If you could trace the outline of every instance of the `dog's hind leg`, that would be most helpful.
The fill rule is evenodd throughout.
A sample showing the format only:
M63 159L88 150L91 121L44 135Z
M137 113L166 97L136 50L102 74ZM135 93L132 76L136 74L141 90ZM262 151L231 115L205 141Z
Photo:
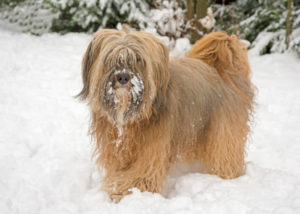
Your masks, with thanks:
M214 174L222 178L229 179L237 177L244 173L244 163L245 145L249 128L247 124L248 118L247 112L241 110L237 108L233 109L227 109L227 112L225 107L221 107L223 108L213 114L206 133L206 140L203 145L202 156L204 167L208 173ZM237 112L240 110L242 112Z

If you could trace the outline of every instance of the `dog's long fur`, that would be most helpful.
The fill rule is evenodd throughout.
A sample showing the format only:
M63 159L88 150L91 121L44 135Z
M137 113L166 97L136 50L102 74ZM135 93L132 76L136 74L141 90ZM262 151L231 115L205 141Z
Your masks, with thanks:
M95 34L88 47L82 62L83 88L79 95L83 99L87 99L91 107L92 115L91 133L96 139L97 144L96 148L97 160L98 165L104 168L106 173L103 183L103 189L114 199L119 200L128 193L130 188L136 187L143 191L160 192L171 165L178 161L187 161L200 160L208 173L215 174L223 178L234 178L243 174L245 145L249 129L248 122L252 110L253 88L249 78L250 71L246 54L237 38L228 36L224 33L212 33L196 43L194 47L183 57L169 60L168 50L164 44L151 34L139 32L127 33L114 30L101 30ZM129 82L126 88L119 89L113 78L122 69L128 71L133 78L139 79L142 84L136 95L132 90L135 86L134 82ZM116 98L122 97L116 102Z

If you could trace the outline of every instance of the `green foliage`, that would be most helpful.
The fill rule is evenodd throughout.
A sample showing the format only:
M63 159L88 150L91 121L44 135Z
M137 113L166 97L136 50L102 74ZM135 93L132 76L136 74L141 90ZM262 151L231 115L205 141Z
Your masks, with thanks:
M1 7L10 6L15 6L22 2L27 1L25 0L0 0L0 9Z
M185 17L185 5L183 1L169 1L157 0L155 7L151 9L148 16L144 26L141 27L142 30L156 32L158 35L167 37L171 40L176 40L177 38L181 38L187 35L190 27L188 21Z
M51 25L52 19L56 16L50 11L50 6L46 4L41 0L14 0L9 2L5 1L1 6L0 11L0 18L5 22L7 27L12 30L18 32L27 32L36 35L40 35L46 32L48 32Z
M251 14L247 19L240 22L240 27L241 33L246 39L250 41L254 41L258 34L263 31L270 32L275 32L281 29L285 29L286 16L287 12L287 0L279 0L275 1L267 0L261 0L253 14Z
M38 35L44 32L41 31L36 32L33 26L39 26L42 19L46 19L47 23L47 30L64 33L71 32L94 32L101 28L115 28L118 23L127 24L139 29L139 23L144 21L146 12L149 12L149 8L151 5L149 0L13 0L11 1L5 0L0 3L0 17L5 19L12 24L20 24L18 28L22 31L30 32ZM24 21L24 17L27 26L32 25L33 28L23 29L22 24ZM48 11L40 11L39 7L46 7ZM48 14L45 18L45 13L52 13L51 21ZM32 17L40 18L40 20L30 18Z
M261 48L260 52L261 54L273 52L282 52L287 49L284 45L284 34L286 26L287 8L287 0L237 0L237 1L227 6L221 5L213 5L215 12L215 17L217 21L217 25L216 28L230 33L238 34L242 38L254 43L253 46L259 43L258 39L262 39L264 35L268 35L269 41ZM300 5L295 5L292 15L292 23L295 23L299 14ZM294 30L300 27L300 23L298 24L293 24L293 30ZM296 42L291 48L295 48Z
M147 12L148 6L145 0L68 0L64 1L54 0L45 0L52 8L54 12L58 14L57 18L53 20L53 24L50 30L57 32L94 32L100 28L115 28L118 23L129 23L136 26L137 18L130 14L132 12L136 15L142 15Z

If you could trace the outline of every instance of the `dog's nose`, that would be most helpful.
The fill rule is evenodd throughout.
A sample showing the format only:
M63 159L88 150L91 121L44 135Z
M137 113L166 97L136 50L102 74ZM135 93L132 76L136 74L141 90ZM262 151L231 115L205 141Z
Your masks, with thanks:
M130 75L127 73L122 72L122 73L117 74L117 81L122 85L123 85L127 84L130 79Z

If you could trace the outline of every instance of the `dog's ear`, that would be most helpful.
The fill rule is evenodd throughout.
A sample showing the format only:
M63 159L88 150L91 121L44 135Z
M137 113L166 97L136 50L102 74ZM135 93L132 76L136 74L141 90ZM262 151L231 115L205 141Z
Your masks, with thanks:
M120 32L116 30L109 29L105 29L99 31L95 33L92 40L89 44L82 61L82 73L83 87L81 91L76 97L80 98L81 100L85 100L88 96L89 94L90 82L90 76L92 67L97 59L101 51L102 47L107 41L108 40L122 36L125 32Z
M87 98L89 91L89 80L90 70L92 66L95 59L95 55L93 46L93 42L92 40L89 44L87 49L84 55L82 62L82 73L83 87L81 91L76 97L81 98L79 99L84 100Z
M144 32L136 32L135 35L139 38L143 40L147 50L147 54L150 60L147 64L152 64L148 67L151 74L154 86L152 84L152 90L149 90L156 94L150 94L154 99L153 105L157 110L164 106L166 101L166 94L170 77L168 66L169 58L169 51L166 45L154 35ZM153 89L155 86L155 90Z
M169 82L170 77L168 65L169 61L169 51L167 47L162 41L157 38L153 36L152 37L152 43L150 48L152 48L152 51L150 51L151 59L152 60L153 76L156 87L156 96L154 102L154 106L157 110L161 108L161 106L165 106L166 98L166 94Z
M164 91L166 90L169 82L169 71L168 67L169 59L169 51L167 47L162 41L158 41L157 43L158 47L158 51L157 51L159 59L160 59L156 66L157 71L161 71L159 72L155 72L156 80L158 84L159 87Z

